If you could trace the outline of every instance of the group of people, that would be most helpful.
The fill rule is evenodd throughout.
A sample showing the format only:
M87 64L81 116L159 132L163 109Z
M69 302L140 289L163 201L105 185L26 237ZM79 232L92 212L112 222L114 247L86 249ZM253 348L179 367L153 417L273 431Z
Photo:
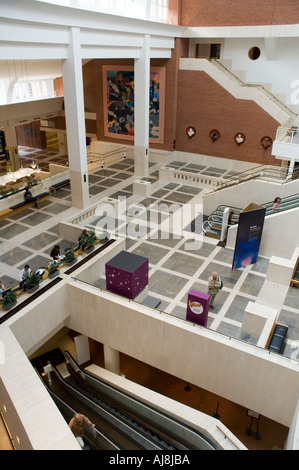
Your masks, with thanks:
M55 244L50 253L50 255L54 262L55 261L59 261L63 259L65 257L61 255L60 250L60 245L56 244ZM89 234L87 230L85 228L80 235L78 239L78 241L79 247L83 247L85 238L89 236Z

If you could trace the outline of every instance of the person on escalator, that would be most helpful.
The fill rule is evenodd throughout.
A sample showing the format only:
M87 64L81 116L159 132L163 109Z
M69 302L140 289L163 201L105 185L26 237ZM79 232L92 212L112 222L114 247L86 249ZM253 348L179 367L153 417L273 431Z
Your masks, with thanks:
M229 227L230 225L234 225L235 223L232 219L232 218L234 214L235 213L231 210L229 211L228 222Z
M84 433L84 427L85 423L86 423L93 427L96 426L84 415L79 413L75 413L74 417L70 420L69 425L70 428L77 439L82 448L83 447L84 447L83 437Z
M280 205L281 199L278 197L276 197L273 203L273 212L278 212L280 209Z

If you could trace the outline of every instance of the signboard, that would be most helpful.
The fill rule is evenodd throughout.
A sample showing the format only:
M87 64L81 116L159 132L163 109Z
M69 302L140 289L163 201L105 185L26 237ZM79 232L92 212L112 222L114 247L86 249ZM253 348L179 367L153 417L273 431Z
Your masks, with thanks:
M236 269L256 263L258 256L261 241L266 209L258 204L250 203L240 214L236 241L232 268Z
M206 327L207 325L210 295L205 293L200 292L195 290L191 290L188 294L187 307L186 319L192 322Z

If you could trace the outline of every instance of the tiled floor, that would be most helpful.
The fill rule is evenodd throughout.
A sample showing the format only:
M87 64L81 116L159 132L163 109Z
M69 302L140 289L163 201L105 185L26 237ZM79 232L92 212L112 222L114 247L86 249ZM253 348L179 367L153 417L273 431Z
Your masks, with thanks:
M151 164L149 179L152 184L151 196L145 198L133 196L133 161L128 159L104 169L98 169L89 175L90 193L91 203L99 201L105 196L126 198L127 206L122 206L124 210L117 215L117 224L113 218L107 219L119 233L128 235L126 241L126 250L149 257L149 294L160 300L159 309L184 320L186 313L186 301L189 290L194 289L206 292L208 278L215 269L223 279L224 287L216 298L215 309L209 312L208 327L221 333L256 345L257 338L242 333L241 328L244 310L248 302L256 300L265 282L268 263L268 259L260 257L255 265L237 270L231 270L233 253L230 249L217 246L217 240L205 237L197 248L191 250L187 242L193 238L194 227L189 220L184 220L180 237L176 238L160 224L168 220L167 208L175 203L177 208L187 204L199 205L205 189L171 183L167 184L158 181L158 165ZM67 219L72 212L70 187L64 187L39 204L39 209L29 208L7 219L0 221L0 278L6 287L14 287L18 282L20 272L26 262L33 270L50 262L50 252L53 245L59 243L63 251L71 243L59 237L58 224L60 220ZM289 288L279 315L279 321L290 325L284 354L288 356L296 353L299 336L299 289ZM180 162L173 162L173 166L195 171L203 170L209 173L226 175L231 172L213 168L199 168L199 165L190 165ZM103 217L97 216L84 222L87 227L94 228L103 221ZM100 287L105 287L105 279L101 278L95 283ZM194 231L200 236L201 224L197 223ZM57 158L51 154L45 159Z
M161 303L158 308L172 315L185 319L187 294L192 288L206 293L208 277L216 270L223 280L224 288L216 297L214 310L209 312L208 327L226 335L255 344L258 338L243 333L241 329L244 310L248 302L256 300L264 284L269 259L260 257L255 265L232 271L233 250L217 246L217 240L206 237L199 239L199 246L191 250L188 241L193 238L194 229L200 238L202 223L190 224L191 220L185 221L179 231L172 233L172 224L168 224L169 208L175 209L184 208L188 205L196 209L201 202L205 190L182 184L171 183L165 184L158 181L158 166L151 161L149 178L144 178L152 183L151 197L137 197L133 195L134 163L132 159L126 159L102 169L95 170L89 175L90 197L92 202L100 201L105 195L126 201L120 206L124 209L114 217L94 217L85 221L85 225L90 228L96 228L106 223L103 228L123 236L127 236L126 245L127 250L149 258L149 294L159 299ZM49 254L54 243L60 244L62 251L70 245L69 241L59 238L58 221L67 217L71 207L71 188L67 186L50 195L49 199L40 203L38 209L30 208L0 222L0 278L6 287L14 286L18 281L20 271L26 262L34 269L48 264L50 260ZM296 354L299 338L299 290L290 287L280 312L278 320L289 325L289 330L284 354L288 356ZM181 162L172 162L169 166L196 172L204 172L217 175L229 175L232 171ZM25 161L39 158L39 167L54 160L64 163L66 157L57 157L53 152L49 152L41 158L40 153L29 149L21 149L20 156L25 155ZM105 287L105 278L97 281L98 286Z

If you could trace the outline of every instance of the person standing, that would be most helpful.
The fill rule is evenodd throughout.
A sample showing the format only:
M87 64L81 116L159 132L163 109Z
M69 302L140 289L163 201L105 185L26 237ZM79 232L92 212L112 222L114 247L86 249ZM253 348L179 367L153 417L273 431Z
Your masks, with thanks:
M83 438L84 434L84 424L86 423L91 426L94 427L95 425L84 415L79 413L75 413L75 414L69 423L69 426L82 448L83 446L84 448L84 442L82 438Z
M217 272L213 272L212 276L208 279L208 293L210 296L209 304L210 308L214 309L214 302L215 298L219 291L221 287L222 283L221 278L219 277Z

